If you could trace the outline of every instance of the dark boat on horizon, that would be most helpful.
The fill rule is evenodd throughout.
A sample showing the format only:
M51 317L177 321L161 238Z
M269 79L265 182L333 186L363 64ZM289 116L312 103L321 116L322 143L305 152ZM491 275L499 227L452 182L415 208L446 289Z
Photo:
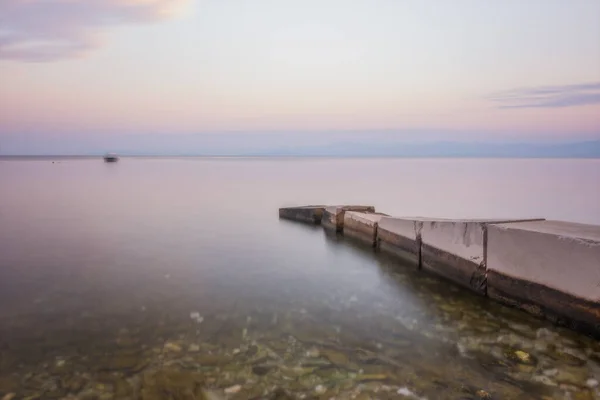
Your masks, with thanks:
M120 159L119 158L116 154L112 153L107 153L104 157L104 161L107 162L116 162Z

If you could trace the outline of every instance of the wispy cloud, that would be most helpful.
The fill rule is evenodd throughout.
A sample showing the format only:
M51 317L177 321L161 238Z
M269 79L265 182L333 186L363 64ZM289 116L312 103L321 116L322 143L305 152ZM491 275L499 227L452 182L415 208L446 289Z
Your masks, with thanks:
M600 82L593 82L591 83L554 86L543 86L517 89L495 93L489 96L488 99L496 103L499 108L555 108L579 106L593 104L600 104Z
M10 59L22 61L41 62L77 57L101 45L101 33L111 27L124 24L153 22L171 17L184 6L188 0L0 0L0 59Z

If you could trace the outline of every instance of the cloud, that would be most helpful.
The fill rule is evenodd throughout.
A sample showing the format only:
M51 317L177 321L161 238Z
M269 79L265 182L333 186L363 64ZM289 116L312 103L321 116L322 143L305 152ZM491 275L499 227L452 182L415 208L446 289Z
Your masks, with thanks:
M100 46L102 33L108 28L125 24L148 23L167 19L179 12L188 0L0 0L0 59L8 59L33 62L45 62L78 57Z
M592 83L551 86L532 87L500 92L488 96L488 99L497 104L499 108L552 108L569 107L596 104L600 104L600 82L592 82Z

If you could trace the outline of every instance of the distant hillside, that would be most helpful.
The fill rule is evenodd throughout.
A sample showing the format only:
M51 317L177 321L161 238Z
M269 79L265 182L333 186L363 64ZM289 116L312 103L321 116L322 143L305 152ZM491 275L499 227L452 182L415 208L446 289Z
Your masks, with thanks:
M499 157L508 158L512 157L519 158L600 158L600 140L583 142L551 144L517 143L499 144L487 143L452 142L416 143L355 143L347 142L322 146L283 148L270 151L252 153L246 155L280 156L336 156L349 157L353 156L370 157Z
M72 156L99 156L110 150L124 156L236 156L289 157L407 157L434 158L438 157L477 158L600 158L600 139L572 142L480 142L462 140L408 139L400 140L384 135L379 136L375 133L369 137L365 132L357 137L345 137L341 134L333 137L325 132L321 134L288 135L251 133L229 134L165 135L137 135L106 137L97 142L80 142L76 138L60 140L49 139L42 136L34 140L4 140L0 149L0 156L17 156L24 155L47 156L59 155Z

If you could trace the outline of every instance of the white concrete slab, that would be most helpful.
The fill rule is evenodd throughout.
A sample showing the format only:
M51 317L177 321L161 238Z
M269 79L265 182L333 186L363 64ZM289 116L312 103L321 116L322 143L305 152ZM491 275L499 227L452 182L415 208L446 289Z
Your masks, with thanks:
M436 220L430 219L421 219L420 223L417 227L417 230L420 234L423 245L427 245L464 259L476 263L480 263L484 262L485 229L489 224L496 223L512 223L526 221L535 221L535 219L529 220L518 219L514 220L484 219L453 220L445 219Z
M329 229L335 230L339 232L343 231L344 222L344 218L345 212L350 211L354 211L370 213L374 213L376 209L372 206L356 205L339 205L335 206L329 206L325 208L323 215L322 223L324 228Z
M596 226L558 221L539 221L505 224L493 224L488 227L488 254L487 269L518 279L543 285L580 298L600 303L600 226Z
M397 235L415 241L417 240L417 236L416 221L412 219L408 219L392 217L382 217L379 221L378 228L380 229Z
M344 223L346 226L346 222L354 221L368 227L376 227L380 221L384 216L380 214L366 213L354 211L346 211L344 218Z
M321 205L311 205L307 206L285 207L279 209L279 217L285 219L302 222L308 223L317 224L321 223L321 221L325 207Z
M344 224L343 228L344 236L355 238L367 243L371 246L375 246L377 237L378 223L384 216L380 214L356 212L357 211L346 211L344 215Z
M472 221L425 221L420 223L420 231L422 243L456 256L473 262L478 264L484 262L484 223Z

